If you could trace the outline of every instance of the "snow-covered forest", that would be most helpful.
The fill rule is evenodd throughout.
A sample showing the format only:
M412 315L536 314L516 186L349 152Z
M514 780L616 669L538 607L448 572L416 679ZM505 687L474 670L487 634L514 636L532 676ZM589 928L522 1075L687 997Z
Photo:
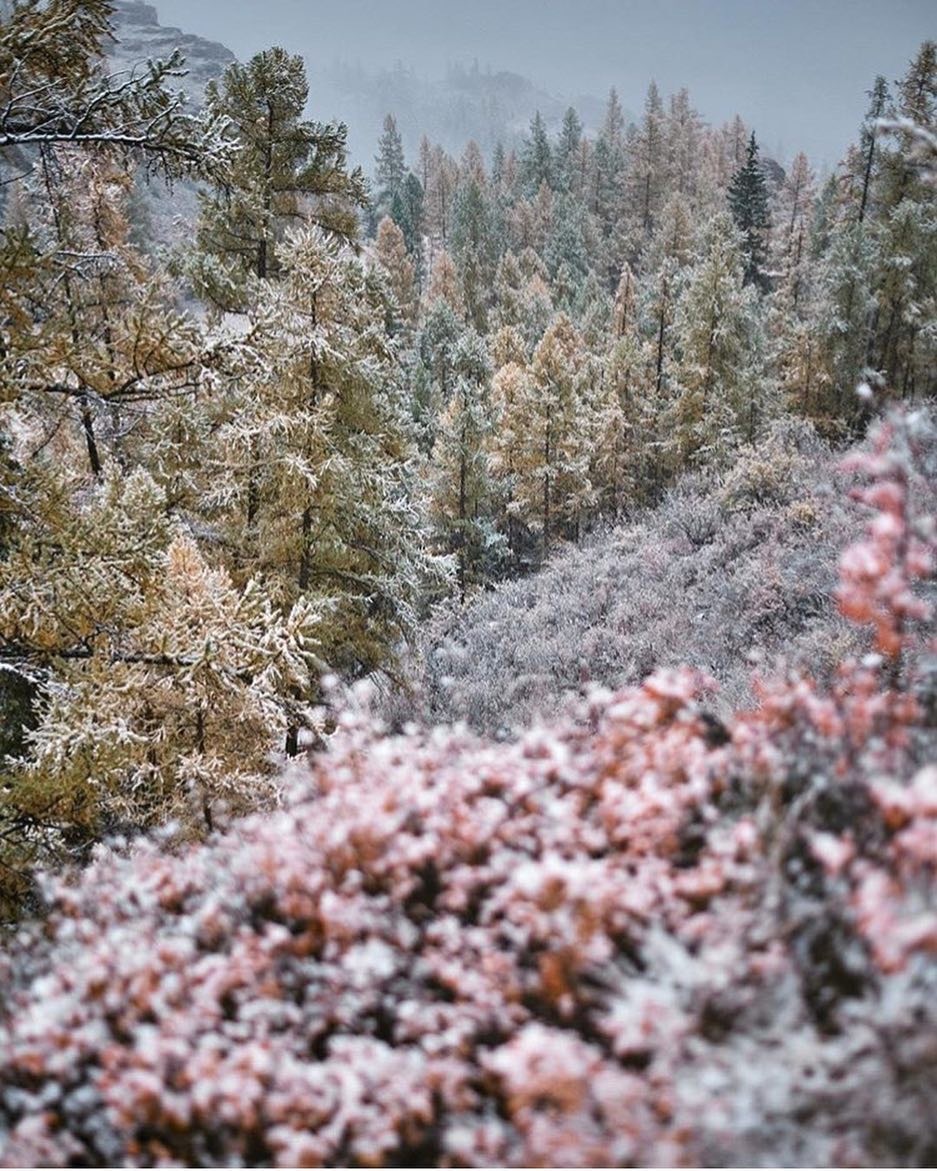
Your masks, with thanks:
M335 1166L932 1165L937 1159L937 304L937 43L925 40L898 79L873 76L845 158L824 177L801 152L786 166L766 155L745 116L710 125L685 89L664 95L652 81L633 121L612 89L596 132L570 107L556 130L537 112L525 135L452 153L426 136L409 156L390 109L372 167L351 166L346 125L318 120L303 57L287 44L238 62L214 45L205 76L186 76L182 54L130 64L117 0L8 0L0 17L0 1166Z

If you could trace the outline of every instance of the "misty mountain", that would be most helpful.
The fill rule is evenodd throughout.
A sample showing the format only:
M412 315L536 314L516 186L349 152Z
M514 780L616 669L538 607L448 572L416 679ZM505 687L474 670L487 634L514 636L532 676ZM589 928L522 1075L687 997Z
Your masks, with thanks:
M430 80L400 62L390 69L371 72L359 65L335 64L312 78L313 115L339 118L349 125L349 143L353 157L369 171L385 114L394 113L408 157L414 158L423 134L455 155L460 155L467 142L473 138L488 156L500 140L507 148L519 145L535 112L539 110L551 131L559 127L565 109L574 104L588 132L598 129L604 112L605 99L590 95L562 95L548 93L516 72L491 70L474 61L471 66L451 65L442 79Z
M309 115L317 120L345 122L349 128L349 154L369 172L385 114L394 113L409 157L414 157L423 133L458 156L471 138L488 154L499 140L507 147L518 145L537 109L550 129L557 128L568 105L575 105L587 131L596 130L604 111L604 96L549 93L518 73L488 69L475 61L470 65L452 64L441 79L433 80L400 63L389 69L370 69L343 61L320 67L310 64L311 97ZM167 58L177 46L185 56L187 75L179 84L197 102L209 80L217 78L236 55L223 44L161 23L157 6L138 0L118 0L115 23L117 41L109 55L116 69L128 68L150 59ZM300 47L285 45L292 52Z

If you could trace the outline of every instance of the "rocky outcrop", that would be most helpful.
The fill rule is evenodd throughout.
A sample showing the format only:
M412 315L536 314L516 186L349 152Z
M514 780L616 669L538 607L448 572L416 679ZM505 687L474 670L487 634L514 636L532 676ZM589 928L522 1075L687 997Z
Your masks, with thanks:
M141 0L118 0L114 21L115 43L109 57L117 68L129 68L149 60L166 59L178 48L186 60L187 75L179 84L196 102L200 99L208 82L219 77L225 68L235 60L235 56L226 46L160 23L156 7Z

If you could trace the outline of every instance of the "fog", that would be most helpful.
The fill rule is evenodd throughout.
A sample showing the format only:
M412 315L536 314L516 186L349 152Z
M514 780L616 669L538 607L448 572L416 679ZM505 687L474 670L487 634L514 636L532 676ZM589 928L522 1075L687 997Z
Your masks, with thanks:
M767 150L783 161L802 148L817 164L834 165L853 136L866 105L865 94L877 72L896 78L923 39L937 35L937 6L930 0L620 0L399 0L331 0L156 0L162 21L225 43L242 58L275 42L305 55L313 81L313 113L348 119L355 154L367 154L380 126L360 124L377 114L331 109L316 108L317 75L321 104L336 105L335 89L326 83L327 70L340 62L373 73L401 64L427 79L441 78L454 63L522 73L543 90L563 101L588 95L600 98L615 84L627 110L640 111L648 82L654 77L664 94L687 85L696 106L710 122L722 122L737 112L754 127Z

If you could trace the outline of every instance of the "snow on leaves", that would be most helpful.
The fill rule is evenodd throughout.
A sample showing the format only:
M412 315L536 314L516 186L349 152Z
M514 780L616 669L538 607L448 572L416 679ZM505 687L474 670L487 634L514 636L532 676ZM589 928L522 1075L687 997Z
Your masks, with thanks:
M184 854L145 844L128 851L103 849L77 882L52 884L47 925L23 930L4 966L5 1010L0 1030L0 1148L4 1162L325 1165L615 1165L641 1163L922 1161L933 1148L934 953L937 947L933 886L937 817L935 769L920 762L928 733L909 687L921 641L903 626L906 689L897 690L882 658L849 667L827 695L805 679L766 689L760 711L736 716L725 743L714 744L704 709L708 681L689 671L660 673L628 692L593 694L574 723L493 747L463 731L439 729L383 739L360 714L351 713L279 813L256 815ZM897 542L887 544L885 573L910 574ZM892 517L894 496L873 486L862 498ZM872 467L876 482L893 483L893 463ZM846 557L842 597L855 587Z

